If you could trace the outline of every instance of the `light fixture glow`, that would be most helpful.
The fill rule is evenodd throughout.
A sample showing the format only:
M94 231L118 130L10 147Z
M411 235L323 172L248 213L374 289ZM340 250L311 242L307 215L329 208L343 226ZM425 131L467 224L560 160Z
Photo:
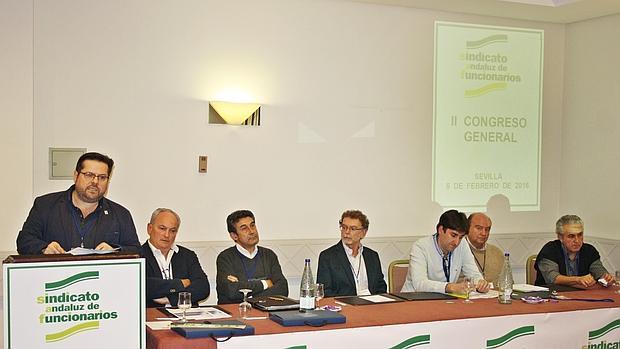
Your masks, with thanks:
M254 103L238 103L219 101L211 101L209 103L214 110L225 120L227 124L238 125L242 124L245 120L249 118L260 106L260 104Z

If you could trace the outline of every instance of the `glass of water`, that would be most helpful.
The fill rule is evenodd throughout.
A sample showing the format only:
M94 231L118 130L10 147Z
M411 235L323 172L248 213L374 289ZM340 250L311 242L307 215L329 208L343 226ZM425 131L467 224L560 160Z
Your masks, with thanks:
M240 318L245 319L249 316L249 314L252 308L252 304L247 301L247 294L253 291L250 289L241 289L239 290L243 295L243 300L239 305Z
M178 295L178 303L177 305L180 310L181 308L183 312L181 321L183 322L187 322L186 315L186 313L187 309L191 308L191 293L189 292L179 292Z
M473 303L474 302L470 299L470 295L471 293L474 289L474 287L472 279L468 277L467 277L463 279L464 285L464 289L466 298L465 299L463 302L467 304Z
M323 297L324 299L324 285L320 283L317 283L315 289L316 308L320 308L320 301Z

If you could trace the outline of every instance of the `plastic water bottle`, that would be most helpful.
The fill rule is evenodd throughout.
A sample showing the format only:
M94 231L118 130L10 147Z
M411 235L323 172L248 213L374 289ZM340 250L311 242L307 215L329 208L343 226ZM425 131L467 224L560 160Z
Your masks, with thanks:
M504 304L511 304L512 302L511 297L514 283L512 273L509 257L509 253L505 251L504 256L504 264L499 276L498 281L499 295L498 299L499 303Z
M303 312L307 310L313 310L315 307L315 284L310 264L310 259L305 259L305 264L302 276L300 288L300 311Z

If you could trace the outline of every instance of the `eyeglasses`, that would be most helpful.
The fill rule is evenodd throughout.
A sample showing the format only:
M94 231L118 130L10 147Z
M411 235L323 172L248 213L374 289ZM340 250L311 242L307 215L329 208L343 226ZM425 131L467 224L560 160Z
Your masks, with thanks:
M341 231L343 232L350 231L353 233L364 230L364 228L362 227L348 226L341 223L339 225Z
M96 178L101 182L106 182L109 178L110 177L106 174L102 174L98 175L91 172L80 172L87 180L91 181L95 179Z

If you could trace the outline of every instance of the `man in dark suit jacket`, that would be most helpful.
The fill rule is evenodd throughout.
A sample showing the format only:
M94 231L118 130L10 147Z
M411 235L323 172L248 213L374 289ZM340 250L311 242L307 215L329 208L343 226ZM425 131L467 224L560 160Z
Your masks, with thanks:
M146 298L148 307L155 307L169 304L175 306L178 301L178 292L191 292L192 300L194 304L207 298L211 292L207 276L204 272L196 255L193 251L175 244L176 237L180 224L180 218L174 211L164 208L158 208L153 213L147 227L147 232L151 238L141 246L141 254L146 260Z
M35 199L34 204L17 238L17 249L19 254L56 254L65 253L75 247L81 247L102 250L110 250L117 248L124 252L139 252L140 245L132 217L127 209L105 197L111 177L114 161L107 156L99 153L91 152L84 154L79 158L73 175L74 183L68 190L44 195Z
M366 235L369 224L368 218L359 210L350 210L343 213L340 221L341 241L320 253L318 267L317 282L324 284L324 292L326 297L359 295L377 294L387 292L387 286L384 279L378 254L373 250L362 245L361 241Z

